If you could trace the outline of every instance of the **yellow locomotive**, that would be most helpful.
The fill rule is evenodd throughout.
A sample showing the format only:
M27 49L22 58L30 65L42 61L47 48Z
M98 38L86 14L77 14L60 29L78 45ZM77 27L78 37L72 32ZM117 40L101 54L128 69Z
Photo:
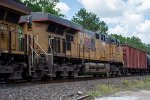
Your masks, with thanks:
M21 4L17 2L15 2L11 0L1 0L0 3L0 46L1 52L4 51L2 52L9 53L15 53L19 52L19 48L18 44L19 46L18 37L18 23L21 15L25 15L30 14L30 10L22 4Z
M49 67L50 72L49 75L50 77L63 76L61 77L68 76L76 76L85 74L92 75L103 75L101 74L108 75L119 74L120 69L123 65L123 54L122 49L119 45L119 41L118 40L106 35L94 32L89 31L84 29L79 25L69 21L65 19L60 18L51 14L45 13L36 12L32 12L31 15L21 17L20 24L23 30L24 34L30 35L32 37L32 41L31 46L33 54L35 57L33 61L36 59L36 65L41 65L41 56L45 57L43 58L46 60L42 62L50 62L50 66L47 68L43 70L43 74L42 77L43 77ZM42 70L43 69L41 69L40 74ZM47 57L45 56L48 55ZM38 74L40 73L35 73Z
M119 75L123 66L123 50L119 45L119 41L113 37L102 34L96 32L92 32L84 29L82 26L64 19L58 17L51 14L47 13L34 12L30 15L30 10L22 4L19 3L12 0L1 0L0 3L0 79L4 80L29 79L34 78L41 79L45 78L62 77L74 77L82 75ZM28 16L23 16L20 18L21 15L26 15Z
M25 6L24 5L19 3L12 0L0 0L0 79L7 79L9 76L9 79L18 79L22 78L21 75L22 73L20 68L23 68L25 60L25 56L24 55L19 48L20 43L19 42L18 28L18 24L19 22L20 16L30 14L30 9ZM23 67L20 67L21 66Z
M120 46L119 41L111 36L92 31L86 30L80 25L64 19L58 17L48 13L35 12L31 12L27 7L13 0L0 0L0 80L12 80L25 79L29 80L33 79L37 79L63 77L74 77L84 75L103 75L107 76L112 75L120 75L118 74L127 75L128 73L133 74L145 74L149 73L149 55L146 59L146 52L129 46L128 45ZM20 19L21 14L27 16L22 16Z

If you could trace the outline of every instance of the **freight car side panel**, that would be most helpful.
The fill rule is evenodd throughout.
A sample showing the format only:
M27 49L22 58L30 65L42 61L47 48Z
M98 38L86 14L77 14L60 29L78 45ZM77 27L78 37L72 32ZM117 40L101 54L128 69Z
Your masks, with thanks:
M124 67L126 68L133 69L147 69L147 63L146 52L132 47L127 45L122 45L123 51L123 57L125 65Z
M141 53L142 59L139 55L139 63L140 61L140 57L142 61L140 62L142 62L141 65L143 68L143 69L147 69L147 57L145 53L141 51ZM145 65L146 65L146 66L145 67Z
M135 69L137 65L137 69L139 66L139 54L137 49L134 50L137 51L133 53L135 54L133 55L135 59L134 64L135 62Z

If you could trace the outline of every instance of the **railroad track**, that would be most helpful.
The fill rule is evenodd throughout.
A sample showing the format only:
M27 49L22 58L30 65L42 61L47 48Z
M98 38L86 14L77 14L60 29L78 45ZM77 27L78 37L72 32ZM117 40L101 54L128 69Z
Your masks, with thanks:
M70 79L65 79L67 78L62 79L61 77L61 79L57 79L51 80L52 79L48 80L35 80L28 82L30 81L24 80L19 80L7 83L5 82L0 82L0 88L3 87L1 88L6 87L12 87L27 86L37 85L44 84L50 84L59 83L72 82L87 81L92 80L96 80L100 79L98 80L106 79L121 78L132 77L137 76L137 77L142 75L131 75L133 76L129 75L131 76L114 76L107 78L109 77L90 77L92 76L84 77L77 77Z
M48 100L91 100L91 98L88 94L87 96L88 91L90 91L95 88L98 84L105 84L110 85L117 84L118 86L122 86L123 79L124 80L142 80L148 77L150 77L150 75L147 75L143 76L128 76L112 77L108 78L104 77L98 77L94 78L90 77L85 77L87 78L82 77L68 80L69 79L60 80L56 80L38 81L29 82L21 81L16 83L12 83L0 84L0 95L1 95L0 99L3 100L9 100L9 97L19 100L20 98L23 99L29 98L33 100L33 97L35 100L39 100L42 98L43 100L47 100L46 98L50 98ZM79 93L77 92L80 91L84 94ZM91 80L93 81L90 81Z

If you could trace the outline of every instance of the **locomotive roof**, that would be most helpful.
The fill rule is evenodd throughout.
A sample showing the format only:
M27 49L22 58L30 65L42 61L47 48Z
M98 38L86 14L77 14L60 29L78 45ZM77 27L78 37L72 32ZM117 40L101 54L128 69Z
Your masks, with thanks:
M19 13L24 15L25 14L30 14L31 10L29 8L24 5L20 3L15 1L16 0L0 0L0 7L3 7L8 8L12 10L18 11Z
M73 29L83 31L83 29L81 25L74 23L66 19L64 19L49 13L37 12L32 12L31 15L27 16L22 16L20 19L20 23L22 23L26 22L27 17L31 17L31 20L34 21L42 22L45 21L50 21L64 26L69 27Z

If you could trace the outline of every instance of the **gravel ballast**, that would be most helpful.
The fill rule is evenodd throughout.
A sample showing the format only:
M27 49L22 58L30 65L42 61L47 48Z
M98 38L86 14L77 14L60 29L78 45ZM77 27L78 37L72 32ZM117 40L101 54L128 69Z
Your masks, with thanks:
M100 79L84 81L71 82L57 83L44 84L34 85L17 86L13 87L9 86L9 87L0 84L0 100L67 100L65 99L60 99L72 94L76 94L78 91L82 91L85 95L86 94L90 91L95 89L95 85L96 86L99 84L112 84L110 85L116 84L121 86L123 80L142 80L147 77L150 77L149 75L145 76L138 76L114 78Z

